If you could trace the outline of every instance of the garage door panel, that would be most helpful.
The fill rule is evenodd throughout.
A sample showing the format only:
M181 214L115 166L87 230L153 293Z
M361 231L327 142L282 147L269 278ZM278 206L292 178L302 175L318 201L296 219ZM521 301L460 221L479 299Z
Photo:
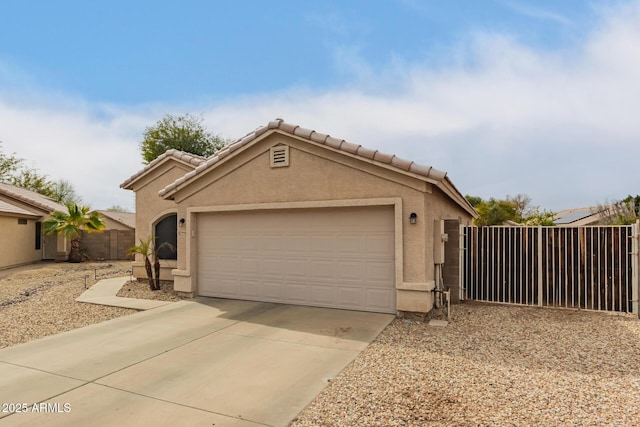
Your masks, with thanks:
M282 277L285 273L285 259L279 258L262 258L261 263L261 273L265 275L265 277L269 276Z
M338 208L249 212L230 212L210 214L199 214L197 219L198 291L200 295L372 311L395 312L395 248L393 207L379 207Z
M223 273L233 273L238 271L242 271L242 259L237 256L221 256L219 259L219 271Z
M284 283L280 282L268 281L263 281L262 286L263 294L267 301L278 301L284 298L285 294L284 287Z
M363 281L364 274L366 269L363 261L342 261L337 263L338 273L338 280L343 281L354 281L359 282Z
M312 233L309 237L311 244L311 250L313 253L324 254L331 254L335 252L337 248L336 236L331 234L321 234L313 235Z
M259 243L256 248L260 250L274 253L278 253L283 251L284 247L284 236L280 234L270 234L266 235L258 236Z
M261 282L256 280L249 280L245 279L245 280L240 281L241 294L249 298L259 298L262 294L262 289L261 291L262 286Z
M255 275L260 273L260 258L256 257L243 257L241 259L242 271L246 274L250 274Z
M311 302L315 304L326 306L330 306L334 304L334 300L335 292L334 286L330 285L311 285Z
M376 255L386 257L390 251L394 251L395 244L395 240L393 235L383 234L379 235L371 234L366 236L367 241L365 246L366 250L369 255L376 256Z
M301 303L308 302L310 298L310 288L308 285L301 283L286 283L285 286L286 298L287 302L292 303Z
M295 234L291 235L286 235L286 245L285 250L289 252L298 253L307 252L309 248L308 240L308 236L304 234Z
M383 310L395 301L395 290L373 289L367 289L367 306L371 307L375 309Z
M339 303L342 308L354 308L352 309L364 308L366 305L366 299L365 301L366 294L365 289L358 287L352 287L340 286L338 289Z
M341 254L345 255L354 254L358 255L366 252L367 244L366 240L366 236L362 235L343 235L338 237L338 249Z
M310 279L319 280L335 280L337 277L337 272L333 266L335 261L324 259L326 260L312 259L310 262L311 266L310 271Z
M368 262L366 266L365 280L372 286L386 286L389 282L394 280L394 267L393 263L389 262L377 261Z
M309 259L290 259L286 261L286 275L289 277L293 277L301 279L305 279L308 278L308 267Z

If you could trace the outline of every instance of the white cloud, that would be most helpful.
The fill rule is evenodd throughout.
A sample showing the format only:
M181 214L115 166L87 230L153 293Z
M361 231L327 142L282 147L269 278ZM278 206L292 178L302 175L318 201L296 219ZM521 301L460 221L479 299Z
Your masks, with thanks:
M368 90L349 89L322 93L284 93L217 107L207 115L213 124L215 117L234 118L215 122L219 129L234 134L239 129L247 130L276 117L422 162L446 170L461 191L486 197L527 192L537 204L554 209L592 204L640 192L640 179L636 171L636 160L640 154L640 121L636 118L640 105L640 2L635 2L603 14L601 25L585 38L584 44L575 51L544 52L530 49L503 35L478 34L468 43L462 62L458 51L451 66L435 69L418 65L395 68L391 77L387 70L379 70L370 82L363 84ZM383 89L371 90L375 82Z
M132 195L117 186L141 167L137 143L145 128L167 112L204 112L207 127L228 137L239 137L276 117L445 170L461 192L488 197L527 192L535 204L554 210L592 204L640 192L640 177L636 166L640 153L640 83L640 1L602 11L602 21L574 51L540 51L522 45L509 36L483 33L474 35L463 48L454 49L448 65L435 67L418 63L394 62L388 69L378 70L358 58L344 58L344 68L358 74L351 86L321 92L299 89L250 96L213 106L146 106L128 109L91 105L73 100L62 101L63 109L49 99L44 102L13 103L0 93L0 136L4 149L36 162L38 169L54 178L69 178L92 206L105 207L115 204L133 207Z
M566 17L560 14L551 12L551 11L540 8L534 7L514 1L508 1L502 0L500 3L523 15L533 18L551 21L565 26L569 26L573 25L573 21Z

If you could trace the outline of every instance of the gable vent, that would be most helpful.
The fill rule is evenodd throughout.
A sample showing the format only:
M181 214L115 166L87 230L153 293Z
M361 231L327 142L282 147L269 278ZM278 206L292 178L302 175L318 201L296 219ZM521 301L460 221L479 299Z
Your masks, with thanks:
M279 145L277 146L271 147L270 152L270 165L272 168L289 166L289 146L283 145Z

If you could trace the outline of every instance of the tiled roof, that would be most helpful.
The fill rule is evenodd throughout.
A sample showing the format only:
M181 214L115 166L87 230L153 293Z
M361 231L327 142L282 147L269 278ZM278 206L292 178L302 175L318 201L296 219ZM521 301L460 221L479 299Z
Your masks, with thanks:
M4 195L7 197L49 213L55 211L66 211L66 207L52 199L36 192L12 185L4 183L0 183L0 194Z
M105 217L109 218L119 223L131 228L135 228L135 213L125 212L117 212L105 210L100 210L96 212L98 212Z
M120 187L127 190L131 184L154 168L159 164L170 158L177 160L185 164L195 167L200 165L206 160L203 157L193 154L174 149L170 149L155 159L138 172L121 184Z
M43 215L37 214L4 201L0 200L0 214L8 214L17 216L21 216L40 217Z
M459 204L475 216L475 211L447 178L446 173L429 166L423 165L372 149L337 138L295 125L287 123L280 119L276 119L250 133L233 143L225 147L212 156L208 158L193 170L164 188L158 194L163 197L174 191L180 186L208 169L232 153L253 141L270 130L278 130L307 140L313 143L326 146L370 161L374 163L387 165L404 172L415 174L433 183L446 183L446 187L451 187Z

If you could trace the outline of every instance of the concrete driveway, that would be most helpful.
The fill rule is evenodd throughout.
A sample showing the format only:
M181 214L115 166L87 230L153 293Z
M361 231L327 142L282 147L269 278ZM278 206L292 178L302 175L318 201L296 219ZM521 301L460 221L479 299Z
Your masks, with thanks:
M285 426L393 319L392 315L220 299L202 298L191 301L184 301L9 348L0 351L0 425L72 426L77 425L110 426L186 425L219 426ZM6 411L16 410L16 404L23 412L10 414Z

